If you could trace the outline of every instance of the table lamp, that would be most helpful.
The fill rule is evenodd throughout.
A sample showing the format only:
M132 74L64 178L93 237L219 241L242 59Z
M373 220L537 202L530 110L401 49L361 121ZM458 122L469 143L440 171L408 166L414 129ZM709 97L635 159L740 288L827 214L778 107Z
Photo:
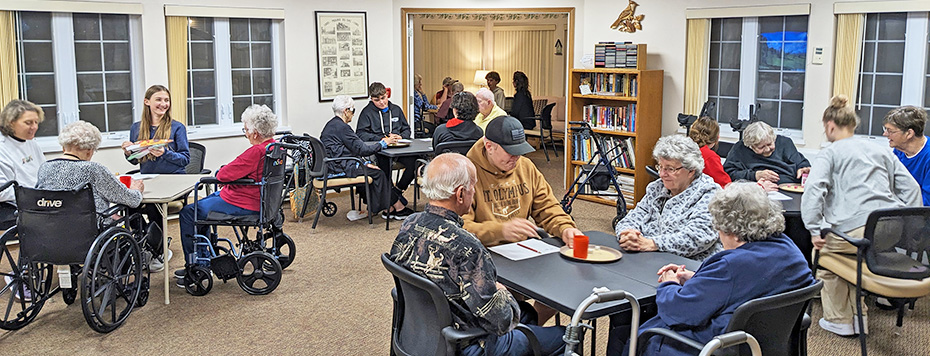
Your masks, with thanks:
M490 71L488 70L476 70L474 78L474 84L480 87L486 87L487 83L486 78L485 78Z

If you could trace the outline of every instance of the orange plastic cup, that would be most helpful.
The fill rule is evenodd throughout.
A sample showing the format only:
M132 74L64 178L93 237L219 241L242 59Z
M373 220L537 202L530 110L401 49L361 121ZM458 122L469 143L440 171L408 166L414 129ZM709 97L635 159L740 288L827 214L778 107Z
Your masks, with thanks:
M588 255L589 237L584 235L575 235L573 241L573 256L582 259L586 259Z
M123 175L125 176L119 176L119 179L121 183L123 183L128 189L131 185L132 181L132 177L127 175Z

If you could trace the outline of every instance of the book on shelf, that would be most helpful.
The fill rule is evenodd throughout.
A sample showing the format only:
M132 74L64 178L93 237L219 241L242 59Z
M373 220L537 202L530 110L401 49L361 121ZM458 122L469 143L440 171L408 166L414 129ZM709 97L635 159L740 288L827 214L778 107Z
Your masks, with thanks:
M628 137L605 137L604 140L605 147L600 148L604 150L611 165L618 168L634 169L635 165L634 142L634 138ZM579 134L573 136L573 154L572 159L576 161L581 161L588 162L592 157L596 150L593 138L585 139ZM629 183L632 187L632 176L629 176ZM595 159L594 163L598 162Z
M590 104L582 107L582 120L586 122L593 128L607 130L632 132L636 132L635 120L637 103L631 103L624 106L606 106Z
M630 42L599 42L595 44L595 68L637 68L637 55L638 57L637 45Z
M588 83L592 90L597 95L622 96L636 97L638 93L638 80L636 74L618 73L582 73L580 79L581 83Z

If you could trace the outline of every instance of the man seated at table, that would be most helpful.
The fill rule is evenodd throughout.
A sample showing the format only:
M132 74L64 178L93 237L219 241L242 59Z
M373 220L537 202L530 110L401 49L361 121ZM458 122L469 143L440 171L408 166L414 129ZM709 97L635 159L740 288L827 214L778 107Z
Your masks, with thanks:
M436 283L445 294L450 304L455 323L462 329L478 327L485 330L491 335L475 341L463 350L462 355L528 355L532 352L527 338L523 333L513 329L522 316L517 302L504 286L497 282L496 270L489 252L473 234L463 228L463 221L460 215L469 211L475 196L476 174L475 166L465 157L455 153L446 153L438 156L426 167L421 190L429 201L423 212L413 214L402 225L390 252L390 258L396 263ZM563 347L562 337L565 328L559 326L547 327L528 325L539 341L543 354L548 355L553 354Z
M809 172L811 164L796 148L792 140L786 137L775 134L773 128L760 120L749 125L743 132L743 139L732 147L723 166L726 173L731 177L732 181L742 180L757 181L764 180L778 184L787 183L800 183L802 175Z
M495 118L507 115L506 111L501 108L495 101L495 94L487 88L480 88L475 95L478 102L478 108L479 114L475 117L475 122L482 130L486 129L488 123Z
M686 270L686 266L671 264L662 267L657 273L660 282L655 297L658 315L647 321L640 327L641 331L656 327L671 329L699 343L705 343L724 332L736 308L750 300L782 293L810 286L814 280L805 258L789 238L783 234L784 220L779 203L771 201L758 183L734 182L715 194L709 205L714 227L719 233L724 250L710 257L695 271ZM642 355L694 355L696 351L671 339L655 336L646 341ZM626 339L630 334L617 334L611 336Z
M388 100L386 87L381 83L375 82L369 86L370 102L362 110L359 115L356 130L358 137L367 142L378 142L389 136L393 140L411 139L411 131L406 118L402 109ZM396 157L393 161L397 162L404 167L403 173L394 186L395 194L401 197L415 176L416 156ZM378 168L389 177L392 170L391 159L377 154L376 158ZM399 211L381 216L386 218L392 218L400 220L414 212L406 207Z
M889 144L893 149L894 154L904 165L921 187L923 206L930 206L930 139L923 134L927 119L924 109L912 106L903 106L892 110L884 117L883 135L888 138Z
M483 131L475 124L474 119L478 109L478 104L474 95L468 92L462 92L457 94L451 99L452 103L451 105L455 118L447 122L443 125L439 125L434 131L432 144L435 147L441 143L455 141L475 141L479 139L483 136Z
M567 244L571 245L574 236L582 234L570 216L564 212L544 176L525 155L536 150L526 142L523 126L516 118L502 115L489 123L484 137L473 145L467 156L478 168L478 197L474 202L472 211L464 215L465 229L475 234L485 246L522 241L537 235L536 226L542 227L550 234L560 238Z

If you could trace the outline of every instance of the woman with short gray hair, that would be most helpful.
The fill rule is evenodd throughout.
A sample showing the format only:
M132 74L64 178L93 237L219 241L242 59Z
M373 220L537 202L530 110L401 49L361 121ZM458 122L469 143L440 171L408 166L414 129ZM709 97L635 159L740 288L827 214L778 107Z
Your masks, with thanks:
M44 154L34 139L39 125L44 120L44 111L38 106L28 101L13 99L0 112L0 185L9 181L17 181L21 186L34 187L37 179L37 171L45 160ZM16 224L16 209L14 192L12 188L0 192L0 230L7 229Z
M772 127L760 120L749 125L743 132L743 139L732 147L723 166L726 173L730 176L732 180L766 181L778 184L785 183L800 183L802 176L810 171L810 163L796 148L792 140L784 136L776 135Z
M141 180L133 180L128 188L118 180L116 176L100 163L90 161L97 150L102 139L99 129L91 123L84 121L77 121L64 127L57 138L63 149L63 154L61 158L53 159L46 162L39 168L36 188L46 190L72 190L90 182L92 188L97 212L103 212L112 204L121 204L132 208L140 206L144 186Z
M616 225L615 230L622 248L629 251L659 251L668 252L694 259L702 260L719 251L721 247L712 226L707 206L712 196L719 188L712 178L702 173L703 160L696 143L682 135L674 135L660 138L654 148L653 155L657 162L656 168L661 178L648 184L645 195L637 204L635 208Z
M790 239L782 233L784 222L778 203L769 200L765 191L753 182L734 182L715 194L708 205L714 226L718 231L724 250L706 259L695 272L682 265L669 264L658 270L659 284L656 293L656 305L657 315L640 326L640 330L675 327L677 333L703 344L724 332L736 308L748 301L804 288L816 283L803 255ZM651 337L643 346L643 355L691 355L691 349L680 344Z

